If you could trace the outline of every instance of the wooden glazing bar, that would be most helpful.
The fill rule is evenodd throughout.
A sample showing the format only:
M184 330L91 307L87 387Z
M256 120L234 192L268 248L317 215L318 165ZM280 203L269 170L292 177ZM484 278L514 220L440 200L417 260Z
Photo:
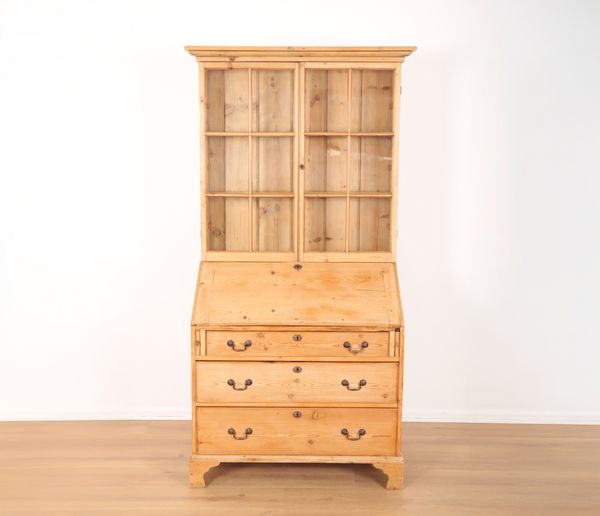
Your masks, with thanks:
M351 131L343 132L330 132L325 131L321 132L307 132L303 134L306 136L311 137L316 137L320 136L323 137L348 136L346 135L353 136L391 137L395 134L392 132L355 132Z
M252 179L253 175L252 152L252 132L251 134L252 126L252 68L248 66L248 145L248 217L249 225L248 223L249 239L249 252L253 252L254 248L253 216L252 203Z
M352 69L348 68L347 85L347 126L346 128L348 132L346 137L347 141L346 146L346 179L345 183L346 189L345 220L345 252L348 253L349 249L350 215L350 201L349 197L350 179L351 147L351 138L350 134L351 124L351 118L352 98L351 94L352 76Z
M269 132L247 131L240 132L238 131L234 132L234 131L223 132L215 131L210 131L206 133L207 136L238 137L248 136L261 137L292 137L296 134L293 132Z

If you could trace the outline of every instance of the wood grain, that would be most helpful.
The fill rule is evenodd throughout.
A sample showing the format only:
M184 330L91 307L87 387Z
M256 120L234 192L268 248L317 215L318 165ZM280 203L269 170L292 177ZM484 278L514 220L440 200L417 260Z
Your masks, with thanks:
M0 513L8 515L37 516L41 514L72 515L101 515L190 516L200 514L227 516L272 514L276 516L331 515L363 516L370 513L379 516L480 516L484 514L498 516L597 516L600 512L600 426L404 423L405 488L401 491L385 491L386 476L368 464L252 464L224 463L206 472L207 489L191 489L188 483L188 462L191 421L86 421L82 422L0 422Z
M404 463L393 463L377 462L372 464L374 467L382 471L387 477L386 488L394 490L402 489L403 485Z
M189 467L189 479L191 487L206 487L205 480L204 476L207 471L219 465L221 463L214 461L206 461L190 460Z
M243 357L326 357L356 361L368 358L384 357L389 355L388 344L390 332L326 332L254 331L207 331L207 355L212 356L226 357L230 359L237 359ZM251 341L251 346L245 346L244 342ZM227 345L230 340L234 342L233 346ZM349 347L344 347L344 342L348 342ZM363 341L367 343L366 347L362 346Z
M298 362L241 362L237 361L217 362L202 361L196 363L196 398L198 402L226 402L243 404L247 402L261 402L267 404L275 402L299 403L303 402L315 402L341 404L345 402L364 403L394 403L397 399L397 363L360 363ZM361 380L367 383L363 386L358 385ZM341 385L344 380L350 385ZM252 385L245 385L249 380ZM231 380L234 385L227 384Z
M328 46L298 46L294 47L288 46L275 47L271 46L186 46L185 49L191 54L204 60L214 58L221 60L233 61L242 59L261 60L274 59L280 61L290 60L295 61L306 59L338 59L362 60L375 59L381 61L388 59L396 61L401 61L416 50L416 46L358 46L350 47Z
M379 330L393 329L402 325L397 282L385 278L395 278L395 264L339 263L305 263L300 271L296 271L291 264L279 263L228 263L204 262L201 267L192 324L199 325L253 325L332 326L375 327Z
M396 410L388 408L309 408L299 405L285 408L261 407L233 407L229 408L215 407L200 407L196 408L197 448L199 454L268 454L305 455L309 456L328 455L350 456L355 455L392 455L395 449L396 423ZM345 428L349 433L350 440L340 432ZM231 428L235 430L237 439L227 431ZM360 428L366 431L360 438L357 433ZM244 433L248 428L252 434Z
M293 88L294 75L291 69L280 70L272 69L253 69L252 74L252 131L285 132L293 131L293 103L294 99Z

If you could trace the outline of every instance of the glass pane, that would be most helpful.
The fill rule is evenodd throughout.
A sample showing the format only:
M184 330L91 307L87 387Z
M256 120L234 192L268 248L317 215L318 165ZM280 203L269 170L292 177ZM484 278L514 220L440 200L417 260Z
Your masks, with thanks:
M348 70L325 70L307 69L305 77L305 108L306 112L305 127L305 132L346 132L348 128Z
M205 93L206 99L206 116L207 130L219 132L226 131L248 131L248 103L249 81L247 69L233 69L231 70L207 70L206 75Z
M212 193L221 192L229 192L248 193L248 137L226 137L207 137L207 154L206 158L207 176L207 184L208 192Z
M293 89L293 70L252 70L252 130L256 132L293 132L293 104L294 100Z
M208 249L212 251L249 251L249 207L247 198L233 198L211 197L207 199L208 203L208 221L207 225L208 237Z
M391 193L392 160L392 137L351 137L350 166L350 192L376 192Z
M287 252L292 251L293 202L293 198L254 198L252 202L253 210L253 250L263 252Z
M305 204L304 214L305 220L305 236L304 249L307 252L322 251L330 251L345 252L345 232L346 198L305 198Z
M393 71L389 70L352 70L351 90L351 132L393 132Z
M253 175L252 186L253 192L287 192L291 193L293 190L292 180L293 176L292 165L293 141L291 137L252 137Z
M349 251L365 251L386 252L390 252L390 199L386 198L351 198L349 209Z
M306 192L345 192L347 179L347 161L348 157L347 146L347 137L305 137L305 160L304 187Z

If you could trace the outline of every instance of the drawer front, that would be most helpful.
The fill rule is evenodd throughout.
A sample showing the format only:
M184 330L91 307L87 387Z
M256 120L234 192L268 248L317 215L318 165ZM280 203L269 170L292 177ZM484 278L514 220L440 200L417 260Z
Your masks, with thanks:
M271 403L276 402L336 402L395 403L397 399L397 363L279 362L243 362L239 361L217 362L202 361L196 363L196 402L232 402L236 403L253 402Z
M274 356L323 357L338 357L342 359L359 359L365 357L384 357L389 355L389 332L320 332L308 331L304 332L278 331L206 331L206 355L236 358L240 356L255 356L259 357Z
M199 454L268 454L313 455L393 455L395 451L395 441L397 426L397 413L396 409L358 408L306 408L299 406L287 408L247 408L197 407L196 412L196 427L197 449Z

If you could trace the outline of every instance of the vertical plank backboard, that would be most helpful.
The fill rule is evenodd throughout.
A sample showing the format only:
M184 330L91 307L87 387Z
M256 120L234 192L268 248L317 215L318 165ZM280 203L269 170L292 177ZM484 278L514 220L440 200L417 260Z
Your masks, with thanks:
M252 109L252 132L288 132L293 131L293 107L294 97L293 90L294 70L290 69L279 70L271 68L267 69L252 69L252 90L253 94Z
M325 251L341 252L345 252L346 226L346 198L327 198L325 201L325 232L324 236L325 242Z
M248 73L242 69L231 69L223 72L225 76L224 86L225 90L224 107L223 105L225 124L223 130L228 132L243 131L249 130L249 99L248 84L249 80Z
M254 250L261 252L271 252L292 251L292 234L293 200L290 198L278 197L272 198L260 197L253 200L253 210L254 230L255 234L253 240L255 246Z
M206 245L205 250L218 251L226 251L226 208L225 204L226 198L220 197L211 197L203 202L206 207L205 222Z
M301 114L306 132L315 131L325 131L327 127L327 74L316 72L302 65L302 80L303 88L300 93L303 100Z
M361 89L353 99L359 104L360 116L353 117L351 131L356 132L388 132L393 131L393 116L394 112L393 93L393 82L394 75L392 70L376 70L362 69L355 72L357 77L352 86Z
M248 251L250 248L250 219L248 215L248 202L247 198L229 197L225 199L225 243L226 241L225 249L228 251Z
M324 73L327 78L327 88L325 93L327 101L326 108L326 125L325 130L329 132L344 132L348 130L348 71L343 69L339 70L332 70L320 71L315 73Z
M252 167L253 173L252 190L253 194L257 193L278 192L286 192L293 193L293 138L289 137L253 137L253 147L252 151L253 163Z
M205 86L204 90L206 98L205 101L205 126L201 126L202 129L214 131L225 131L225 87L224 70L213 70L203 73L204 67L200 64L201 74L201 81Z

